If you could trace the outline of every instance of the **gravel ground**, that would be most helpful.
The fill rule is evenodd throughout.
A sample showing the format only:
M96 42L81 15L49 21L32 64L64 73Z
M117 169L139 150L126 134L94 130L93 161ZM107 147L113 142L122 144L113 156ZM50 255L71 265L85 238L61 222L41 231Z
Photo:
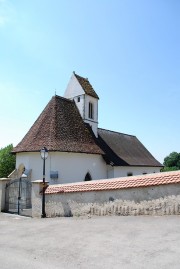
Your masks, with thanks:
M0 213L0 269L32 269L39 268L47 269L80 268L84 269L89 268L114 268L132 269L151 268L166 268L171 269L180 267L180 216L166 216L160 217L146 216L112 217L74 218L35 219Z

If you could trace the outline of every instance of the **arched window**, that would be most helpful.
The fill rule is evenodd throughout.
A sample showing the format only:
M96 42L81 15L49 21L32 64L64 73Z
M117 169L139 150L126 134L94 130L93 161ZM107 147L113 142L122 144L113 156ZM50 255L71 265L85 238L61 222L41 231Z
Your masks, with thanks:
M94 114L93 103L89 102L89 115L88 115L90 119L94 119Z
M88 172L85 177L84 181L91 181L92 179L92 178L89 172Z

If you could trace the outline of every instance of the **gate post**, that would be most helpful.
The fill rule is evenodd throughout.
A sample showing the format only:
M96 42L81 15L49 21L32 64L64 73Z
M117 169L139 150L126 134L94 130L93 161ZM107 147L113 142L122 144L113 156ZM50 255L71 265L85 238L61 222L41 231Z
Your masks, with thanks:
M11 179L9 178L0 178L0 212L5 210L5 197L6 185Z
M36 217L41 218L42 212L42 192L43 188L44 184L43 186L43 181L41 180L38 180L30 182L32 183L32 217ZM48 184L48 182L45 182L45 188Z

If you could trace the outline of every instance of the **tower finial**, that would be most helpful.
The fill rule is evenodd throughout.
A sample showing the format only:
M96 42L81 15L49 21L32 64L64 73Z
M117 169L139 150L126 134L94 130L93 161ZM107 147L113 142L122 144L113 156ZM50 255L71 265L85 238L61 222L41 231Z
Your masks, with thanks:
M55 90L55 97L56 95L56 88Z

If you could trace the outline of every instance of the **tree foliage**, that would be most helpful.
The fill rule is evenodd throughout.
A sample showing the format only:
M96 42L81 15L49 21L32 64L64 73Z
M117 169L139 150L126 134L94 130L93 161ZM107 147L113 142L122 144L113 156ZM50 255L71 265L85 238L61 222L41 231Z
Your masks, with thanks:
M11 152L13 148L13 145L11 144L5 147L6 148L1 148L0 151L0 178L5 177L7 177L15 168L15 154L14 156Z
M170 153L167 157L164 158L164 162L163 164L165 167L164 166L163 171L167 171L180 170L180 153L174 152Z

